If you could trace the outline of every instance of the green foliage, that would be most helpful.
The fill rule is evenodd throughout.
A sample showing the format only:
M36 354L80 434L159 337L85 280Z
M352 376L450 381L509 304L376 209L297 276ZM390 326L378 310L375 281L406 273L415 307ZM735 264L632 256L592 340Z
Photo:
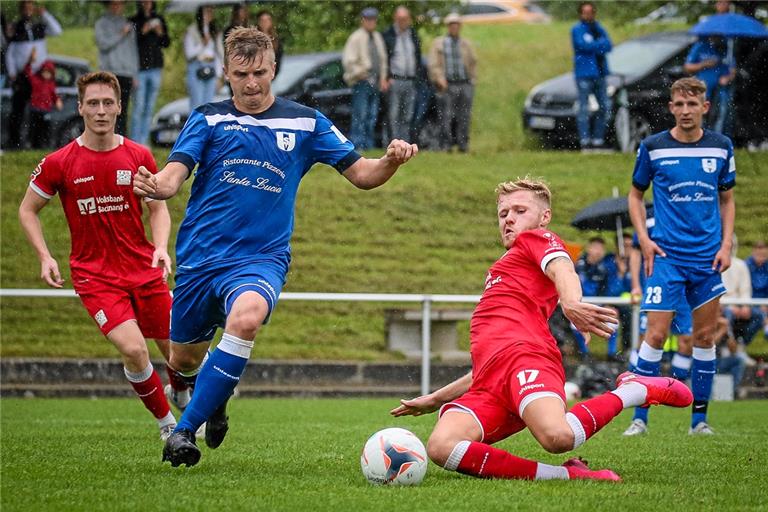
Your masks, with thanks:
M656 0L612 1L600 0L594 2L598 11L598 19L602 22L609 20L614 24L621 24L628 23L635 19L646 15L657 8L672 3L668 0ZM546 0L540 3L550 15L559 20L571 20L575 22L578 18L578 7L581 1L565 0ZM684 16L690 21L696 20L700 16L714 11L714 2L710 3L699 0L678 0L673 3L678 7L679 16Z
M711 403L709 417L718 434L707 438L688 436L689 411L660 408L652 411L651 434L638 438L625 438L620 434L632 419L627 411L573 454L551 455L539 447L533 437L523 432L497 445L519 456L557 465L572 456L582 456L595 468L611 468L623 477L623 483L481 480L444 470L431 462L422 486L401 488L371 487L363 478L358 457L367 438L377 430L390 426L406 427L426 442L435 417L393 419L387 412L398 403L396 397L388 400L265 400L235 399L229 406L231 429L223 445L215 451L202 447L202 461L193 468L174 468L160 462L161 446L153 420L137 399L87 400L2 400L0 507L5 510L63 511L209 510L330 511L560 510L577 511L621 510L668 511L672 502L706 510L764 511L768 493L764 480L768 454L764 448L768 410L761 401Z

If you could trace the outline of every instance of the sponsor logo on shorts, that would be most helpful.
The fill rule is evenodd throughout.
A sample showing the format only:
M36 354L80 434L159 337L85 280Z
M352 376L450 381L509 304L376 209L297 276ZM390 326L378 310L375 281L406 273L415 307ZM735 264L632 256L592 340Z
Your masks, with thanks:
M116 184L120 186L127 186L131 185L132 181L132 174L130 170L116 170Z
M98 323L99 327L103 327L107 322L108 320L106 315L103 310L98 310L94 316L95 321Z
M726 286L722 283L719 283L711 288L711 291L716 291L720 289L724 289L725 287Z
M545 387L545 385L541 383L537 383L535 384L529 384L521 388L518 394L521 395L524 393L533 389L541 388Z

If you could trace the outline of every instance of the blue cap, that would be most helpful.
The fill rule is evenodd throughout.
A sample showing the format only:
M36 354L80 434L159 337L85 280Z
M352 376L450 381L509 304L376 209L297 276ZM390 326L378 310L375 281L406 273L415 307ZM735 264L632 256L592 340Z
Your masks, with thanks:
M367 7L361 11L361 17L364 18L370 19L377 18L378 16L378 10L375 8L371 7Z

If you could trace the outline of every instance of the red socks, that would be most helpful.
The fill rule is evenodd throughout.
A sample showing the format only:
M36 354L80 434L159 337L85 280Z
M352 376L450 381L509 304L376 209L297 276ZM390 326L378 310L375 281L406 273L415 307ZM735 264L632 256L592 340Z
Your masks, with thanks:
M574 432L575 439L574 448L578 447L607 424L623 410L623 404L621 399L613 393L609 392L574 405L572 409L566 414L566 419Z
M165 418L171 410L164 393L161 379L151 364L143 371L139 373L131 373L126 368L125 372L126 376L139 397L146 407L153 415L158 420Z
M176 371L166 364L166 370L169 380L170 385L174 391L183 391L189 388L183 377Z
M517 479L535 480L538 462L517 457L507 452L479 442L471 442L460 461L456 470L461 473L482 478Z

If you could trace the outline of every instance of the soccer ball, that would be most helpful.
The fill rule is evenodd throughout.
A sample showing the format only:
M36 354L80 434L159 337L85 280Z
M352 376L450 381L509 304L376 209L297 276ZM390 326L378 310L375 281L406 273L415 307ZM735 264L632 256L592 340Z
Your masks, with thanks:
M364 446L361 456L361 466L363 474L370 483L376 485L418 485L423 479L426 473L428 464L426 450L419 438L409 431L401 428L387 428L377 432L370 437Z

